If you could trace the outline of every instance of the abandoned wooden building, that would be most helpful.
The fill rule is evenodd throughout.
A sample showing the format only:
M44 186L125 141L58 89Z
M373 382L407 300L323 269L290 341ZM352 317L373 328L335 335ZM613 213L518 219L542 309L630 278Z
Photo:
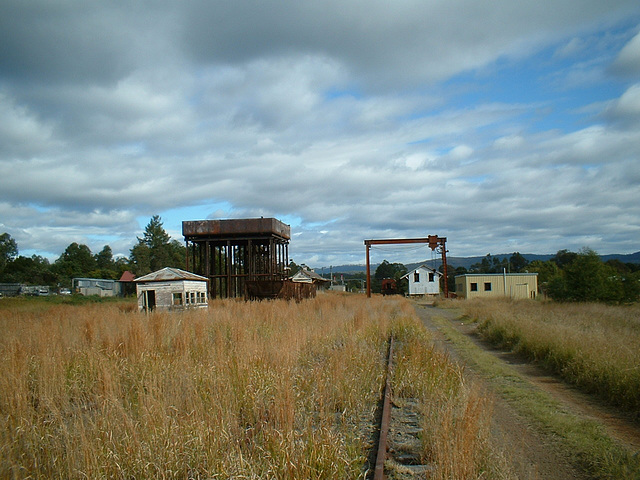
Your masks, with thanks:
M325 278L318 274L313 270L309 269L303 266L298 272L291 277L292 282L296 283L300 283L311 284L315 285L316 289L328 289L331 285L331 280Z
M192 308L208 308L207 293L207 278L180 269L167 267L135 279L139 311L149 311L157 309L166 310L182 310Z
M213 298L229 298L233 297L256 298L275 298L282 296L282 292L290 290L284 283L288 283L288 246L290 238L290 226L274 218L241 219L182 221L182 232L186 242L187 252L187 269L205 277L209 282L209 295Z

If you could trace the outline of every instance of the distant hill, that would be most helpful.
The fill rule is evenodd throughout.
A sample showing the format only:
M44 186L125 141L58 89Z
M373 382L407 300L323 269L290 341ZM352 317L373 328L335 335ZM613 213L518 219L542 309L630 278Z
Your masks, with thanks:
M449 268L463 267L468 269L473 265L481 262L485 256L475 256L473 257L447 257ZM630 254L612 254L599 256L603 262L610 260L618 260L623 263L629 263L640 264L640 251ZM327 276L330 270L335 274L339 273L352 274L366 271L366 265L362 264L358 265L345 265L328 267L324 267L324 271ZM530 262L536 260L545 261L549 260L555 256L555 254L521 254ZM421 262L405 264L409 271L423 264L429 265L433 264L432 260L425 260ZM509 258L513 253L507 254L499 254L491 256L501 259ZM379 264L371 264L371 272L375 272ZM315 269L318 274L323 270L323 266ZM438 258L435 264L440 265L440 259Z

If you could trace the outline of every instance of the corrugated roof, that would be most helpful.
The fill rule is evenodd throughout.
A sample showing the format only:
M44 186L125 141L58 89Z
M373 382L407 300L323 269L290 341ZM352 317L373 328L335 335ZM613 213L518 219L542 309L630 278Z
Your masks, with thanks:
M165 281L188 280L207 281L207 278L199 275L176 268L167 267L135 279L134 282L156 282Z
M327 279L321 276L314 271L312 270L308 270L304 268L303 268L297 272L292 278L291 276L292 279L297 276L300 277L300 276L304 276L312 280L328 282L330 282L330 279Z

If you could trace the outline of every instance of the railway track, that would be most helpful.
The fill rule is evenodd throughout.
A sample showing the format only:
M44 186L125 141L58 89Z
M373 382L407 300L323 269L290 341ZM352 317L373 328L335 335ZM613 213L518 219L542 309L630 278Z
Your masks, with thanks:
M400 399L394 404L392 396L392 376L396 341L392 335L389 339L384 391L381 399L379 432L372 480L420 479L427 478L427 474L431 467L420 463L421 451L422 447L420 437L421 430L420 421L420 416L417 403L411 399Z

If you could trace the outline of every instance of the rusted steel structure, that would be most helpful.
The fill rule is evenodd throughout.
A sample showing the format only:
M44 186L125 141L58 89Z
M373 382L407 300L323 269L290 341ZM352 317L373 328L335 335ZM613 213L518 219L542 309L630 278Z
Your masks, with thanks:
M370 253L370 249L371 245L383 245L406 244L423 243L427 244L432 251L438 250L442 257L444 284L444 297L448 298L447 266L446 253L446 237L440 237L436 235L430 235L426 238L402 239L391 239L369 240L365 240L364 243L366 247L366 268L367 290L367 296L371 298Z
M288 245L290 238L290 226L274 218L186 221L182 221L182 232L187 246L187 269L209 279L209 294L211 298L249 297L248 288L266 298L276 298L288 276Z

